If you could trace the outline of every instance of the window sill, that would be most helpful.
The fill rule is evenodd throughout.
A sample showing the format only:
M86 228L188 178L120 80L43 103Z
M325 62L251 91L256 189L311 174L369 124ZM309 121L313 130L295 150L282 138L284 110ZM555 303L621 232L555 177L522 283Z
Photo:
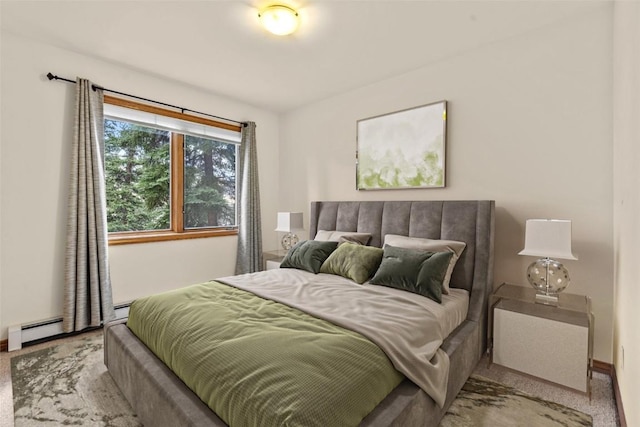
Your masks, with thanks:
M118 245L144 243L177 240L214 237L238 235L237 229L224 229L222 230L213 230L176 232L170 231L151 232L131 233L110 233L108 242L109 246Z

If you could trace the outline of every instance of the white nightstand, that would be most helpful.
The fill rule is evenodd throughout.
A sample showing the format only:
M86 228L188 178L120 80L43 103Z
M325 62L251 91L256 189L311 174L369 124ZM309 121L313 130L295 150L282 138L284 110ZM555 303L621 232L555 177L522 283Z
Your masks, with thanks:
M263 252L264 270L267 270L279 268L282 261L287 254L287 250L276 250L274 251L267 251Z
M490 324L489 333L492 338L491 362L589 394L592 373L593 322L589 297L564 293L559 294L558 306L535 303L535 290L531 287L502 284L492 296L490 310Z

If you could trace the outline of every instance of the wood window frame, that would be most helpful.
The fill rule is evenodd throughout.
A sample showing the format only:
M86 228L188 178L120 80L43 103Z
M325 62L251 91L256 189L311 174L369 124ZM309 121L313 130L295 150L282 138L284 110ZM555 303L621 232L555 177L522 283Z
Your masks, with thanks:
M108 233L109 245L117 245L200 238L238 235L237 226L225 228L207 229L184 229L184 222L183 203L184 197L184 135L179 133L171 132L171 159L183 159L182 161L171 161L170 165L171 221L171 228L167 230L112 232ZM240 132L242 127L189 114L173 111L159 107L111 96L105 94L103 103L131 109L169 117L233 131Z

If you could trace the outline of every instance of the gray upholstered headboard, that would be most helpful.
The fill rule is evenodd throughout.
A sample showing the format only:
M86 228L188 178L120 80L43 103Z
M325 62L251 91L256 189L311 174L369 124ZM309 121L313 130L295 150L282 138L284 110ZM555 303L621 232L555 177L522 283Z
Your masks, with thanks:
M311 202L310 223L310 238L314 238L318 230L331 230L364 232L373 234L370 245L381 247L386 234L393 234L425 238L464 241L467 245L452 274L451 286L470 290L470 304L467 319L485 324L487 298L492 291L493 283L494 213L494 201L472 201L349 201L344 202L326 201Z

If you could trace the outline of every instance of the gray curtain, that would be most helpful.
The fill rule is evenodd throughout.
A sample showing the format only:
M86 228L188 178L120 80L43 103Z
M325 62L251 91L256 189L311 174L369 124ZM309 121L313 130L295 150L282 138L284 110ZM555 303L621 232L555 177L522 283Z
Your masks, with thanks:
M115 318L108 264L108 234L106 216L106 199L104 173L103 92L99 87L94 90L90 81L78 78L76 86L76 104L74 137L72 145L71 170L71 179L69 192L66 253L65 260L65 278L63 324L64 332L80 331L88 327L99 327L101 323Z
M248 122L242 129L242 138L239 153L239 191L238 204L239 222L237 258L235 273L239 274L250 273L262 270L262 247L260 201L258 175L257 152L255 133L256 126L254 122Z

